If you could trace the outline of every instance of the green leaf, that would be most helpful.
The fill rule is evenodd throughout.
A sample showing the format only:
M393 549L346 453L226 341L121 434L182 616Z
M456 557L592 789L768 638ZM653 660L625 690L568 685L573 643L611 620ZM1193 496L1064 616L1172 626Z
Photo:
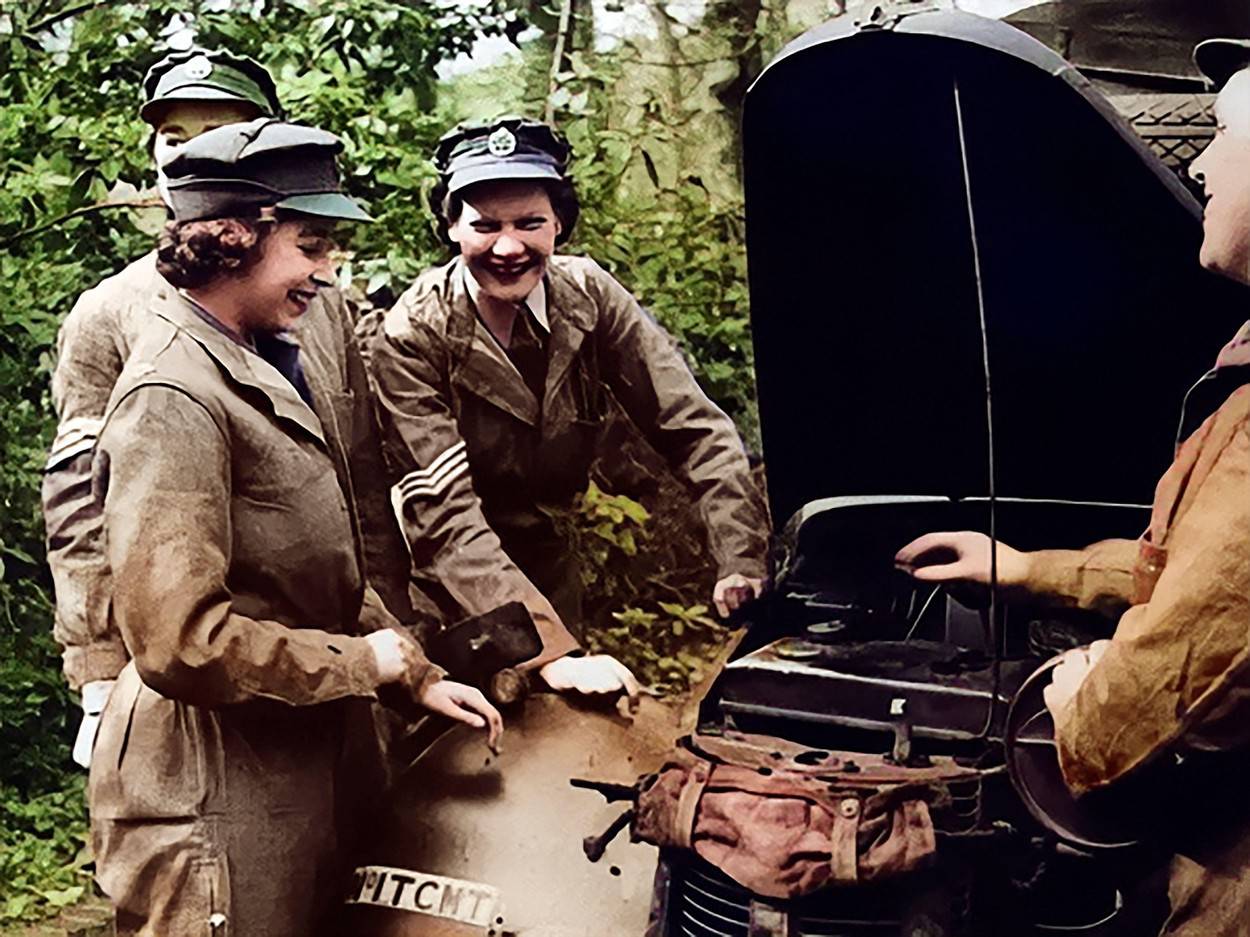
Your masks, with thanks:
M84 893L84 887L80 885L74 885L66 888L39 892L40 896L52 907L57 908L64 907L81 899Z

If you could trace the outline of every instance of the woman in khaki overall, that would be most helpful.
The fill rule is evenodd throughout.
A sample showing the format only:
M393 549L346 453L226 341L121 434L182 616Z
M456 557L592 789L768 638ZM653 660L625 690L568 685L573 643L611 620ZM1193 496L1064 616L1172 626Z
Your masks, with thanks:
M613 399L690 489L707 525L709 550L719 570L712 600L724 615L760 591L764 575L768 521L733 422L701 390L673 341L622 285L591 259L555 253L571 233L580 209L568 175L569 146L553 128L535 121L504 116L487 124L458 126L441 140L435 159L442 181L441 220L458 255L451 263L425 272L386 315L370 356L387 456L398 480L392 489L393 504L412 553L415 576L462 613L480 613L510 598L526 604L543 638L543 652L529 664L549 689L587 693L637 692L635 679L619 662L605 655L577 656L583 582L580 564L551 519L586 487Z
M92 486L101 508L113 581L113 613L130 657L103 714L91 768L89 795L98 881L116 908L118 934L169 937L197 934L304 937L324 930L341 891L346 836L352 819L371 798L370 760L360 754L374 735L369 703L386 687L394 699L489 729L492 746L501 728L498 714L474 689L444 680L365 584L347 459L352 401L341 374L316 348L303 352L288 331L332 277L330 224L368 218L338 190L337 139L323 131L261 119L212 130L191 141L167 167L173 220L162 237L157 266L168 287L157 291L148 322L112 394L95 454Z
M1250 817L1241 770L1250 741L1246 704L1250 686L1250 326L1248 322L1218 356L1215 366L1191 392L1174 461L1157 485L1149 530L1137 541L1107 540L1078 551L1050 550L1025 553L997 544L997 579L1002 587L1059 604L1121 613L1113 639L1068 652L1056 667L1044 697L1054 719L1060 765L1069 788L1080 793L1113 785L1171 751L1227 752L1184 804L1170 804L1179 830L1169 876L1170 915L1161 933L1170 937L1242 937L1250 933ZM1208 40L1195 50L1196 64L1221 90L1216 103L1217 135L1190 169L1208 195L1200 260L1205 267L1247 284L1250 278L1250 40ZM978 532L931 533L902 548L895 561L925 581L989 583L991 542Z

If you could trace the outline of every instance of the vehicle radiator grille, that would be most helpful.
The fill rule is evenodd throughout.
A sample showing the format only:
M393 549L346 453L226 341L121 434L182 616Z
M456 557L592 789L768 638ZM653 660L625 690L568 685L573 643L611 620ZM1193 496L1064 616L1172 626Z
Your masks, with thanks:
M696 857L682 857L672 868L667 937L749 937L753 895L716 868ZM887 886L864 887L826 890L804 898L773 904L789 913L788 937L893 937L900 934L900 894L895 888ZM966 895L951 896L957 905L965 905Z
M966 834L978 829L982 821L982 783L980 778L948 783L949 803L934 810L932 816L935 828L941 833L954 834Z

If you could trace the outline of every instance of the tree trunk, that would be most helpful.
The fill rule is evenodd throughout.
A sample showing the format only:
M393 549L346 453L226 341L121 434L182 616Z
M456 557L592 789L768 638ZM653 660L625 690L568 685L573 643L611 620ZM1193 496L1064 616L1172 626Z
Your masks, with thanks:
M664 62L671 63L671 67L665 68L667 105L672 123L681 123L684 113L684 95L681 82L681 65L684 59L678 42L673 30L672 20L660 0L647 0L647 7L657 28L658 43Z
M566 68L567 62L566 48L569 43L573 12L574 0L562 0L561 5L549 76L548 91L546 101L545 118L548 124L554 124L555 114L555 96L560 84L559 75Z
M741 154L741 114L746 91L763 67L763 52L760 40L761 16L764 11L762 0L716 0L706 9L705 23L713 24L730 42L735 69L732 78L715 86L711 90L725 111L731 134L730 152L726 154L727 163L734 166L739 181L742 177Z

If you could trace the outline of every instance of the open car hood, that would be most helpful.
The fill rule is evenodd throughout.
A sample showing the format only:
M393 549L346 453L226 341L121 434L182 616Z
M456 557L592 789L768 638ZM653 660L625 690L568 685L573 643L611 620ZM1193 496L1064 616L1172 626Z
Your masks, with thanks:
M1182 399L1250 309L1246 291L1199 268L1200 206L1074 68L1038 42L1007 24L953 11L906 15L890 26L861 28L843 16L791 42L759 77L746 97L743 129L750 292L763 441L774 518L780 526L798 508L821 497L872 494L984 497L990 493L991 436L998 496L1145 504L1170 460ZM987 365L992 402L992 435L987 407Z
M1203 39L1221 36L1241 37L1250 34L1250 5L1241 0L1059 0L1038 3L1004 18L1062 53L1066 59L1083 70L1125 73L1129 76L1190 79L1196 86L1203 80L1190 57L1195 44Z

